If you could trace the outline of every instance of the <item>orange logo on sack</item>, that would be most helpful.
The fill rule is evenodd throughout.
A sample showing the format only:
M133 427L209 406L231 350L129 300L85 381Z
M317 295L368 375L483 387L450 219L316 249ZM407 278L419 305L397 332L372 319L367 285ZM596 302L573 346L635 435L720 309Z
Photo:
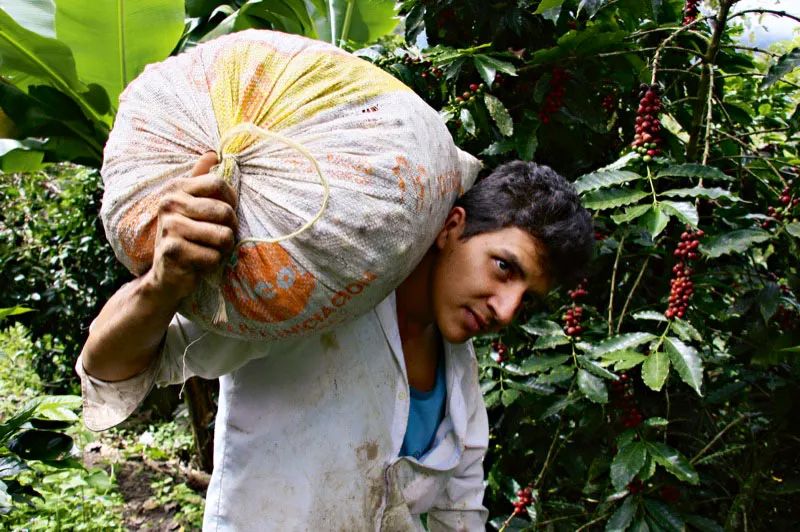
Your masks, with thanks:
M297 316L305 309L315 286L315 277L310 273L301 271L287 251L277 243L247 243L238 248L233 258L233 264L227 268L227 273L223 287L224 296L243 317L264 323L281 322Z
M121 218L118 229L118 233L123 251L132 264L132 269L135 274L140 275L144 273L150 268L153 258L155 243L158 218L157 199L154 195L148 195L133 205Z

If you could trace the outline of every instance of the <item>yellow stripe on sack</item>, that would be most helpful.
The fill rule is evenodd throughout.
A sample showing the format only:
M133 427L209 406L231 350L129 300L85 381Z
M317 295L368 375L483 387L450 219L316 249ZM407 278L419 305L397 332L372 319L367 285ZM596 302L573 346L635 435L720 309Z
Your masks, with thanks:
M392 92L402 92L411 90L395 78L366 62L353 56L316 50L289 56L268 44L250 41L237 43L224 50L212 68L216 69L212 76L211 99L221 136L239 123L250 123L271 131L279 131L303 122L326 110ZM253 136L243 135L226 144L225 154L237 154L257 140Z

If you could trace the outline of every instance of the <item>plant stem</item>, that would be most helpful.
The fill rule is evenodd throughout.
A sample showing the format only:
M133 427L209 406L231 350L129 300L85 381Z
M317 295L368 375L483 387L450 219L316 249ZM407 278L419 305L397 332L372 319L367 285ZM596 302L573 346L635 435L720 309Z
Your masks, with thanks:
M724 427L713 439L690 460L690 462L693 466L728 430L729 430L739 423L746 419L748 416L740 413L739 417Z
M340 47L345 43L349 35L349 31L351 23L352 13L354 8L355 0L348 0L348 3L342 30L340 40L339 38Z
M608 309L608 333L610 336L613 332L613 309L616 280L617 271L624 243L627 236L627 233L622 236L619 244L613 268L611 281L609 302Z
M629 292L628 296L624 305L617 324L616 333L619 334L626 312L631 301L634 293L638 287L638 286L649 263L651 257L647 257L638 275L632 288Z
M729 11L735 0L720 0L720 6L716 25L712 37L702 61L703 68L698 88L697 99L694 106L691 125L689 129L689 141L686 151L686 162L693 162L697 160L700 131L709 90L711 77L710 73L719 50L722 37L725 32Z
M542 482L553 455L554 450L562 429L563 425L563 420L559 424L559 425L555 433L548 451L545 461L535 482L534 483L534 489L538 489Z
M663 41L656 51L653 58L653 63L651 81L651 86L656 83L658 68L662 52L666 49L668 44L680 34L691 29L696 25L706 19L706 17L700 17L685 26L683 26L678 29Z

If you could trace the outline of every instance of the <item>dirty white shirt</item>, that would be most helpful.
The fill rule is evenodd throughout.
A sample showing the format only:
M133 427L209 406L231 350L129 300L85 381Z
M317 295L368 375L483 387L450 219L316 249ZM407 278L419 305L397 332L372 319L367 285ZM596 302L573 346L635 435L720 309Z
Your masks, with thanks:
M118 424L131 414L153 386L179 383L195 374L207 378L221 377L214 447L214 467L206 502L203 531L396 531L423 530L419 515L427 512L427 526L430 531L483 531L488 514L482 503L484 490L483 461L488 442L488 421L478 382L478 368L471 342L445 345L447 392L446 415L438 429L432 448L419 459L398 456L407 426L409 407L409 388L397 321L394 293L372 311L353 322L321 336L268 343L233 339L205 332L178 314L169 327L161 359L144 373L125 381L108 383L87 375L79 358L76 368L82 380L85 425L99 431Z

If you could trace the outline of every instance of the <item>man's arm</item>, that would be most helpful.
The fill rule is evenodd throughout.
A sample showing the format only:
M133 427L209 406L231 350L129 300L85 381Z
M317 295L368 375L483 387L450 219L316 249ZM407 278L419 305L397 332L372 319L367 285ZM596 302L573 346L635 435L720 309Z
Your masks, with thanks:
M207 174L217 160L215 154L209 153L201 158L192 170L192 177L173 180L167 187L160 202L153 265L147 273L124 286L107 302L94 322L81 355L83 368L87 374L103 381L119 381L128 379L146 370L157 359L160 344L181 300L192 292L203 277L216 269L226 254L232 249L237 222L235 211L237 199L234 190L221 179Z

